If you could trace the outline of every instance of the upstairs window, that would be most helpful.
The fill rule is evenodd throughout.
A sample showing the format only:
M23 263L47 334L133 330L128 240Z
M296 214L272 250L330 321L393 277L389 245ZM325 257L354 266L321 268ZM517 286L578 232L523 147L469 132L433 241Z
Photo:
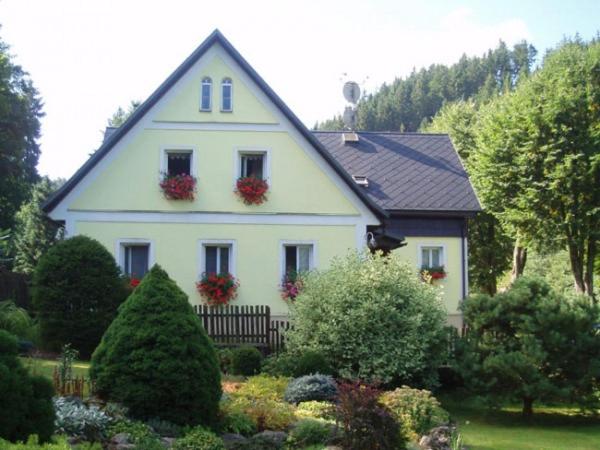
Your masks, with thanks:
M171 151L167 150L166 154L167 158L167 175L170 177L180 175L192 175L192 151Z
M307 272L314 268L314 244L284 244L284 275L292 275Z
M263 180L265 179L265 165L266 157L265 153L240 153L240 172L239 177L241 178L252 177Z
M444 266L444 260L443 247L439 246L421 246L421 269L429 269L440 268Z
M208 274L222 274L231 273L231 245L222 245L219 244L215 245L204 245L204 272Z
M149 254L150 244L133 244L123 244L123 267L125 274L131 278L142 279L149 269Z
M201 88L201 98L200 111L211 111L212 86L212 81L210 77L206 77L202 79Z
M222 87L221 85L222 92L221 101L222 99L221 107L221 111L226 112L231 112L233 108L232 107L232 80L229 78L224 78L222 81Z

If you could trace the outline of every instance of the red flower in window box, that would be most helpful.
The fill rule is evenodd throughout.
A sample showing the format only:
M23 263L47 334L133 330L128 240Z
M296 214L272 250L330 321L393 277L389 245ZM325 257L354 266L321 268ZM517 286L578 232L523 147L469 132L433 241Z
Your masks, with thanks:
M196 178L190 175L183 174L174 176L165 174L160 184L160 186L166 198L172 200L194 200L196 188Z
M235 192L241 197L246 205L259 205L266 201L266 194L269 188L268 183L264 180L251 176L249 177L242 177L237 180Z
M423 266L421 270L421 277L424 281L429 282L436 280L444 279L448 275L445 271L444 266L434 267L427 267Z
M295 273L287 273L281 285L281 296L283 300L288 301L294 301L301 291L303 287L303 281L299 275Z
M141 280L137 278L132 277L129 282L129 284L131 288L135 288L140 284Z
M206 301L207 304L213 306L226 305L237 296L237 290L239 286L239 283L233 275L229 273L223 273L219 274L213 273L204 273L200 281L196 283L197 290Z

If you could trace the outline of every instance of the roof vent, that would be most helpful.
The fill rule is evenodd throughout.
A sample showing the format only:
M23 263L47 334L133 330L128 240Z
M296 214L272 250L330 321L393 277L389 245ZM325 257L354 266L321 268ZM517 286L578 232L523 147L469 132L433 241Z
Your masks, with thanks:
M366 176L362 176L354 175L352 177L356 184L360 186L362 186L366 188L369 186L369 181L367 177Z
M359 137L357 133L353 132L343 132L342 135L342 139L344 143L355 143L359 142Z

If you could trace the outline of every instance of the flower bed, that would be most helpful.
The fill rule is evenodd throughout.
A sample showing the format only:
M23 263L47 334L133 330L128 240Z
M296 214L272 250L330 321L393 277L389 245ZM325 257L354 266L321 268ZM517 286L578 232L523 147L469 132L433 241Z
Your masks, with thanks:
M246 205L259 205L267 200L266 194L269 188L268 183L264 180L254 177L244 177L237 180L235 193L243 200Z
M196 183L196 178L190 175L186 175L182 174L173 176L165 175L160 183L160 186L166 198L172 200L187 200L191 201L195 199Z
M233 275L228 273L219 274L212 273L208 274L204 274L196 286L198 291L210 306L226 305L237 296L237 290L239 286L239 283Z

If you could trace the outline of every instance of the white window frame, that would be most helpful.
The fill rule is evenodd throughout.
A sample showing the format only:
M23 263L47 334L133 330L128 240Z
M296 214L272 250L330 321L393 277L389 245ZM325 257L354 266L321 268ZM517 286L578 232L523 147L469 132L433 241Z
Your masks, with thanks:
M121 238L117 239L115 247L115 253L117 256L117 261L122 273L126 274L125 261L125 248L129 246L136 246L146 245L149 247L148 256L148 271L152 268L155 263L155 246L154 241L150 239L140 238Z
M205 76L206 77L202 77L201 84L200 92L199 105L199 111L202 112L211 112L212 110L213 86L213 82L211 77ZM209 99L209 104L208 108L203 108L202 105L203 89L205 84L209 84L210 86ZM208 83L204 82L207 80L211 81Z
M223 112L228 113L232 113L233 111L233 81L231 77L225 77L221 80L220 89L220 94L221 98L220 105L220 111ZM230 87L230 109L224 109L224 102L223 89L226 83L224 82L228 79L228 84Z
M227 246L230 248L229 261L229 273L236 277L237 244L236 240L218 239L202 239L198 241L198 278L200 279L206 271L206 246Z
M172 145L170 146L162 146L160 150L160 162L159 181L161 181L164 174L166 174L168 170L168 153L184 153L186 152L191 153L190 166L190 175L197 178L197 148L193 146L184 146Z
M264 155L263 164L263 178L269 186L269 190L272 190L271 169L271 148L251 147L236 147L234 150L234 166L233 187L235 188L241 172L241 157L244 155Z
M312 250L309 255L309 270L314 270L318 265L318 249L317 242L313 240L281 240L279 245L280 247L280 274L279 279L282 280L286 274L285 259L286 255L285 248L288 246L312 246ZM297 261L299 261L299 256L297 252Z
M417 245L417 250L418 252L417 257L418 265L418 269L421 270L423 266L422 251L424 249L437 248L441 249L442 254L441 259L442 264L445 270L447 270L447 249L445 244L433 243L421 243Z

